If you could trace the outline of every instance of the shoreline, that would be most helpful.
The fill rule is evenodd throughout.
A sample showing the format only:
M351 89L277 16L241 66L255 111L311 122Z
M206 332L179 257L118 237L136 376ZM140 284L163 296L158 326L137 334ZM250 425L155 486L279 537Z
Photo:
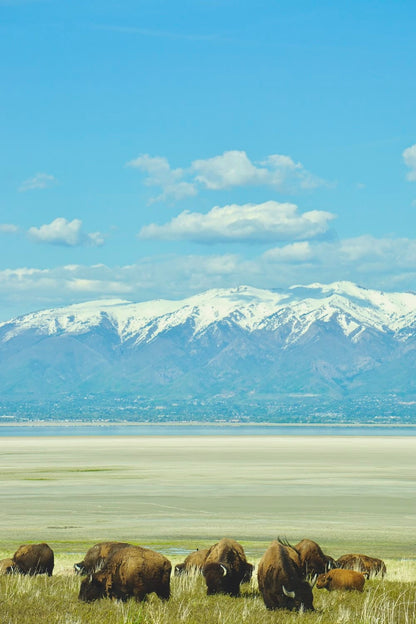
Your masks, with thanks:
M193 427L191 426L206 428L210 427L229 428L265 427L274 428L281 427L300 428L317 428L321 427L330 428L395 428L416 429L416 424L408 423L332 423L325 422L307 423L295 422L274 423L259 421L253 421L241 423L217 421L210 422L202 421L180 421L148 422L85 420L31 420L29 421L7 422L0 422L0 429L6 427L46 427L50 426L59 427L82 427L86 426L105 427L117 426L130 427Z

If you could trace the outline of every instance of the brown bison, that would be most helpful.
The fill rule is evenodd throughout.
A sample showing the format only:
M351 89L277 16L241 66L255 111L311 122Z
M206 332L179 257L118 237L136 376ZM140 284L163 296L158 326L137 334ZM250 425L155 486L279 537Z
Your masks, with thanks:
M279 608L293 610L313 610L313 595L311 585L305 580L301 566L296 563L294 554L290 552L290 547L275 540L271 544L259 562L258 571L258 583L266 608L272 610Z
M240 594L240 583L252 576L253 566L247 562L243 547L233 539L223 538L209 549L202 570L207 587L207 595L211 595L219 593L237 596Z
M329 591L338 590L356 590L362 592L364 587L365 579L364 575L361 573L353 570L341 569L333 569L326 573L318 576L316 586L319 589L325 588Z
M74 568L75 572L81 575L85 575L99 571L110 557L117 551L131 545L127 543L110 541L106 542L97 543L88 550L82 562L74 564Z
M88 602L107 597L124 601L133 596L136 601L142 601L146 595L155 592L160 599L168 599L170 595L171 562L161 554L146 548L135 546L128 546L115 552L107 561L102 569L84 578L80 586L79 599Z
M54 553L47 543L37 544L21 545L12 557L14 564L12 571L28 575L47 574L51 577L54 566Z
M205 562L205 560L209 550L209 548L193 551L185 558L184 562L176 565L175 568L175 572L174 572L176 576L189 573L193 571L197 571L201 572Z
M299 553L305 576L313 576L324 573L335 566L335 560L331 557L324 554L320 546L314 541L308 539L304 539L294 546L295 550Z
M380 559L361 554L347 554L340 557L336 562L336 567L339 568L353 570L361 572L367 577L379 575L379 576L384 577L386 573L386 567L384 562Z

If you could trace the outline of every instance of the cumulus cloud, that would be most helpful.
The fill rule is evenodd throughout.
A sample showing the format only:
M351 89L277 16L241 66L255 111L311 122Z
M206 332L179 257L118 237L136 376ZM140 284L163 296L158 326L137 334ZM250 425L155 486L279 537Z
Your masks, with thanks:
M172 170L167 159L163 157L151 157L147 153L135 159L128 162L127 166L139 169L147 174L145 181L146 186L157 186L162 188L163 192L150 201L158 201L170 199L179 200L196 195L197 192L194 184L187 182L182 179L184 175L184 171L179 168Z
M48 188L52 186L57 183L56 178L52 175L44 173L38 173L34 176L24 181L19 188L19 192L24 192L32 190L40 190Z
M406 176L409 181L416 181L416 143L404 150L402 155L405 163L410 169Z
M295 204L269 201L260 204L228 205L221 207L216 206L207 214L185 211L164 225L151 224L142 228L139 235L143 239L158 239L189 240L196 242L209 243L232 241L270 242L275 241L309 239L324 234L328 229L328 224L335 216L328 212L315 210L300 214Z
M350 280L373 288L407 290L412 288L416 278L416 240L405 238L378 238L366 235L339 241L300 241L283 244L256 257L248 259L239 254L171 255L144 258L135 264L123 266L109 266L102 264L90 266L73 264L49 269L20 268L0 270L0 294L2 301L2 313L4 321L17 313L22 314L38 309L79 302L97 298L119 298L140 301L157 298L178 299L212 288L227 288L245 284L263 288L284 288L294 284L318 282L325 283L343 280Z
M99 246L103 244L104 240L102 235L98 232L86 234L82 231L82 221L78 219L70 221L64 218L57 218L50 223L37 227L31 227L28 231L29 237L34 241L40 243L68 246L90 245L95 246Z
M278 154L269 155L263 160L257 163L251 161L245 151L231 150L207 159L198 159L192 162L189 167L172 169L167 159L163 157L155 157L145 154L127 163L127 166L136 168L144 172L147 176L144 181L145 185L159 187L163 192L151 200L156 201L171 199L178 200L193 196L202 188L215 191L246 186L268 186L278 190L291 192L301 189L311 189L329 184L327 182L309 172L300 162L295 162L290 156Z
M251 162L245 151L234 151L225 152L219 156L204 160L197 160L192 163L192 168L197 174L195 180L207 188L215 190L230 188L236 186L254 186L265 185L274 187L280 190L292 190L296 187L304 189L310 189L325 184L325 182L308 172L300 162L296 163L287 155L274 154L270 155L264 160L257 164Z

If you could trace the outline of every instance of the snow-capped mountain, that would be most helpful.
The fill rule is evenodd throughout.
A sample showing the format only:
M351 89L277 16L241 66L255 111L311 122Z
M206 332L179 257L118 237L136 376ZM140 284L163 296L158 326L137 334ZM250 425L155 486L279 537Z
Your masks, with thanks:
M245 286L232 289L212 290L180 301L156 300L137 304L121 300L100 300L32 313L0 324L0 387L3 397L58 397L64 395L80 396L90 392L115 395L179 397L221 396L226 393L236 396L275 396L293 392L342 395L356 393L377 395L395 392L410 396L414 391L414 372L416 352L416 294L369 290L348 282L339 282L327 285L294 286L286 291L261 290Z

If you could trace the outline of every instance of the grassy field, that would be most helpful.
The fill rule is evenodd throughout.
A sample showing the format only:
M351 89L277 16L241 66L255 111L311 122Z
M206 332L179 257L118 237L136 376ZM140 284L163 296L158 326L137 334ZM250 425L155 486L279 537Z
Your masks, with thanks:
M250 584L243 584L241 597L233 598L226 596L206 596L206 588L202 576L173 577L171 585L172 593L170 601L162 602L153 594L143 603L136 603L131 600L125 603L119 603L104 599L91 604L82 603L78 599L80 580L71 570L73 561L67 557L58 557L54 577L24 577L16 575L0 578L0 620L2 624L126 624L234 624L283 623L288 624L301 621L305 624L413 624L416 620L416 562L386 560L388 573L385 579L375 579L367 581L363 593L353 592L330 592L314 589L314 600L315 612L302 614L285 611L267 612L258 590L255 576ZM177 557L172 559L173 564L181 560Z
M243 587L242 598L206 597L203 578L172 579L172 598L165 604L152 595L143 606L131 602L119 604L104 600L90 606L77 601L80 580L72 573L72 567L92 544L106 539L127 541L159 550L175 564L194 548L208 546L227 535L243 543L249 561L257 562L273 538L285 535L293 544L305 537L318 541L326 553L336 558L347 552L361 552L384 559L389 567L386 579L367 582L364 594L343 594L314 590L316 613L302 615L302 621L324 624L413 624L416 620L416 544L413 537L416 524L415 477L416 437L353 437L108 437L2 438L0 453L0 557L10 556L21 543L47 541L56 552L56 568L53 578L0 577L0 624L82 623L175 623L298 622L299 614L267 612L254 582Z

